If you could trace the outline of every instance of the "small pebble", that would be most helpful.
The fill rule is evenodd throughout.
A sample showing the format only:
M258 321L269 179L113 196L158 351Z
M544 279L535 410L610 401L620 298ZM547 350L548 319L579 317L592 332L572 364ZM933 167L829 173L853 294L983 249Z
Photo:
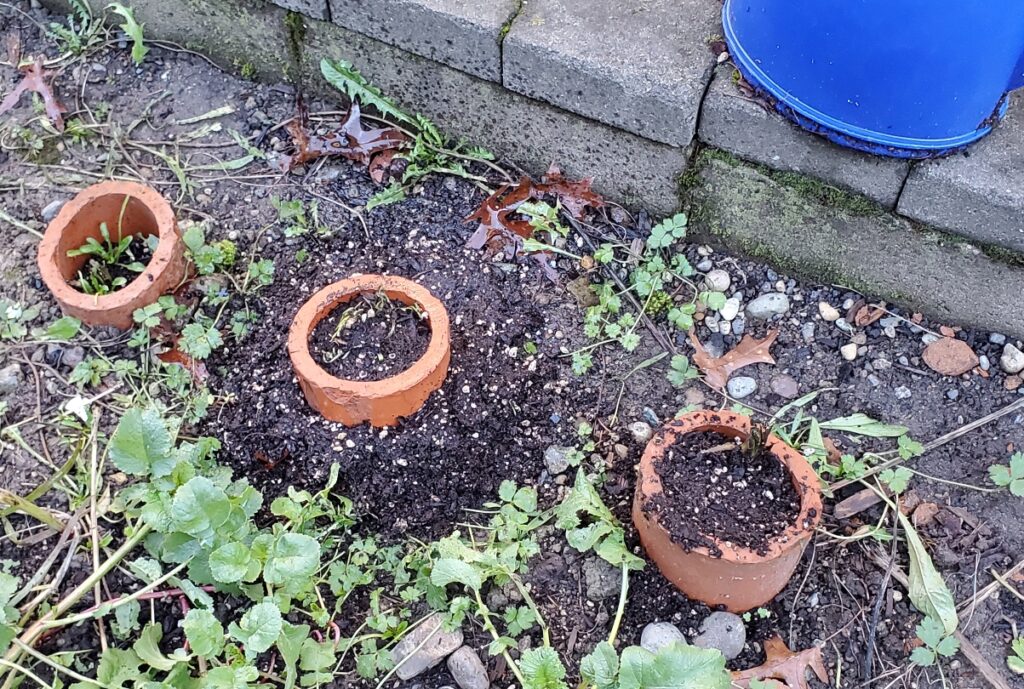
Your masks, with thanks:
M856 359L858 354L858 348L857 344L852 342L841 346L840 352L843 359L847 361L852 361Z
M566 471L569 467L569 463L568 456L575 448L553 445L545 449L544 458L545 466L550 474L557 475Z
M674 625L668 622L654 622L646 625L643 629L641 635L640 646L651 653L656 653L661 649L673 643L687 644L685 637L679 629Z
M1007 343L1004 348L1000 360L1000 367L1007 373L1012 375L1024 371L1024 353L1012 344Z
M840 318L840 312L829 303L823 301L818 304L819 315L827 322L834 322Z
M700 634L693 639L693 645L702 648L714 648L720 651L727 660L735 658L743 651L746 640L746 630L742 618L732 613L720 611L711 614L703 622L700 627Z
M747 376L737 376L728 381L727 388L729 395L735 399L742 399L753 393L757 388L757 383L755 379Z
M719 316L726 321L732 321L738 314L741 306L740 301L736 296L728 298L719 313Z
M788 297L782 293L768 293L760 296L749 303L746 308L746 312L748 316L754 319L766 320L778 315L782 315L789 311L790 307L790 303Z
M638 443L646 443L651 439L653 432L651 425L643 421L637 421L629 425L628 429Z
M705 277L705 283L708 289L713 291L724 292L731 286L731 277L727 271L720 269L714 269L707 273Z
M912 396L912 392L905 386L899 386L894 390L894 394L897 399L903 400L908 399Z

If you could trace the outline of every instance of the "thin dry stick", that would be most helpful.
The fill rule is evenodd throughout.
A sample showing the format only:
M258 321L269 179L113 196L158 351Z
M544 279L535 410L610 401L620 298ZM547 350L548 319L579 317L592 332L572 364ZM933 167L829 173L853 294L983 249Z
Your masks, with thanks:
M961 614L969 616L973 614L976 607L979 605L1001 586L998 580L995 580L978 591L973 597L962 602L959 606ZM1002 574L1003 578L1007 579L1024 570L1024 559Z
M958 630L953 634L960 644L960 651L994 689L1012 689L1006 681L1000 672L989 663L975 646ZM884 569L890 567L892 568L892 577L901 583L905 588L909 589L909 579L899 566L893 563L887 555L872 550L871 557L878 566Z
M994 569L989 571L998 583L1004 587L1019 600L1024 601L1024 594L1022 594L1007 581L1008 580L999 574Z
M940 447L970 432L1019 409L1024 409L1024 398L1013 402L999 410L941 436L924 445L922 455ZM829 488L833 492L903 462L902 458L898 457L873 467L862 476L852 479L846 479L830 484Z

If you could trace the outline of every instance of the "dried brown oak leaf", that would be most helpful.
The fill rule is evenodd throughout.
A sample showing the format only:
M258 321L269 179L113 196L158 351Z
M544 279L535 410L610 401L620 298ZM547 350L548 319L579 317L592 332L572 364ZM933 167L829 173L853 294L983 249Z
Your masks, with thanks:
M731 374L746 366L757 363L776 364L775 360L770 352L770 348L778 336L778 330L772 330L763 340L757 340L749 335L744 336L735 348L718 358L711 357L691 329L690 337L694 350L693 362L704 374L706 382L712 387L720 389L724 388Z
M466 244L471 249L486 249L493 254L504 253L509 259L520 253L524 240L532 237L535 228L516 211L526 201L540 201L546 196L555 196L573 217L581 219L587 208L597 208L604 205L604 199L590 188L590 180L567 180L556 166L551 166L539 184L524 176L514 185L504 185L484 200L476 210L466 218L466 222L478 222L477 228ZM558 281L557 273L549 261L549 252L537 251L530 254L540 265L546 276L554 282Z
M922 359L928 367L942 375L951 376L957 376L967 372L979 365L979 359L971 347L964 341L949 337L944 337L930 343L924 350L922 354Z
M815 647L797 652L790 651L778 635L764 641L766 660L762 665L746 670L732 673L733 686L742 689L748 689L751 680L758 679L764 681L774 680L783 683L789 689L809 689L806 676L808 670L812 670L819 680L828 684L829 678L820 647Z
M281 159L281 168L286 171L310 161L326 156L339 156L369 165L372 157L406 147L409 140L404 133L393 127L363 129L360 107L357 101L353 101L345 120L338 129L321 136L310 133L301 112L300 116L288 123L287 130L291 136L295 150L294 154Z
M882 318L886 312L886 302L881 302L880 304L874 305L865 304L859 307L854 315L853 322L858 327L864 327L873 324Z
M24 77L7 96L0 103L0 114L4 114L14 108L25 92L35 92L42 98L45 112L57 130L62 132L64 128L64 123L62 115L67 110L57 99L52 90L52 77L54 73L44 70L41 58L36 58L32 63L19 67Z

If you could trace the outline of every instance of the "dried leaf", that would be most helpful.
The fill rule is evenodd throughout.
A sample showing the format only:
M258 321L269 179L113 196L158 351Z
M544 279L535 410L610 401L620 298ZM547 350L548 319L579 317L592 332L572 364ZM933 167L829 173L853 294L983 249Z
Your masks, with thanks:
M810 689L807 680L807 671L811 669L821 682L828 684L829 678L820 647L815 647L797 652L790 651L778 635L764 641L766 660L762 665L746 670L731 673L733 684L740 689L748 689L751 680L758 679L763 681L772 680L782 681L788 689Z
M882 318L885 314L886 303L882 302L878 305L863 305L859 307L855 313L853 320L854 324L858 327L864 327L873 324Z
M524 240L533 236L534 228L528 221L518 216L517 209L526 201L542 200L546 196L555 196L573 217L579 218L587 208L596 208L605 205L602 197L591 190L589 180L574 181L565 179L558 167L552 166L539 184L524 176L514 185L504 185L484 200L476 210L466 218L466 222L478 222L477 228L467 243L469 249L486 249L492 254L504 253L509 259L521 252ZM550 256L549 252L530 252L531 256L540 264L546 276L554 282L558 281L557 273L549 262Z
M599 208L604 206L604 201L602 197L591 189L592 180L588 178L581 180L569 180L565 178L560 168L553 164L542 178L541 183L534 185L537 191L555 195L574 218L581 219L586 208Z
M917 527L923 527L932 523L940 510L940 506L932 502L923 502L915 509L912 515L913 524Z
M5 43L8 60L11 65L17 65L20 63L21 51L21 43L19 33L8 33L5 39Z
M731 374L746 366L757 363L776 364L770 352L770 348L779 334L777 329L772 331L760 342L749 335L744 336L735 348L719 358L711 358L691 329L690 338L695 350L693 361L705 375L705 380L712 388L724 388Z
M176 347L157 355L162 362L169 364L178 364L190 372L196 384L203 384L209 376L208 370L204 362L195 360Z
M362 124L360 108L358 102L352 101L348 115L339 128L322 136L311 134L308 130L303 111L287 125L287 129L292 138L295 151L293 155L284 157L281 161L281 168L286 171L310 161L326 156L341 156L367 165L374 155L403 148L408 144L408 137L398 129L391 127L364 129Z
M52 90L52 86L49 82L54 73L43 69L43 62L39 57L34 62L20 68L23 78L9 94L0 103L0 114L6 113L15 107L25 92L34 92L40 95L43 101L45 112L58 131L64 131L64 123L62 115L67 110L56 98Z
M926 347L922 355L923 362L933 370L943 375L952 376L957 376L967 372L979 365L979 358L966 342L949 337L944 337L934 341Z

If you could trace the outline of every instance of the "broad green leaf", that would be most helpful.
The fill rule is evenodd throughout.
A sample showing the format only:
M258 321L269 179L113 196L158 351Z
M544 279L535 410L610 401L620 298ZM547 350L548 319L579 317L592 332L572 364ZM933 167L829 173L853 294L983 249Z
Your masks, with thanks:
M229 626L229 633L231 637L243 644L248 654L258 654L269 650L277 640L281 633L283 625L282 617L278 606L268 597L264 601L250 608L242 617L238 623L232 622Z
M172 438L158 412L153 409L142 410L135 408L128 410L122 417L111 438L108 447L110 457L115 466L123 472L134 475L159 477L167 475L173 469L174 463L171 452L172 446Z
M308 638L311 628L307 625L296 625L284 621L281 634L277 643L278 650L281 654L285 667L285 680L284 685L285 689L291 689L295 686L298 676L297 666L304 641Z
M78 334L81 326L81 321L71 316L64 316L53 323L46 329L46 336L48 339L61 340L70 340Z
M249 689L255 681L259 680L259 672L257 667L248 666L224 666L213 668L206 675L204 689Z
M434 564L430 575L431 582L434 586L443 587L453 583L459 583L474 590L479 590L482 586L482 578L480 572L472 565L463 561L451 558L440 558Z
M231 504L223 489L215 485L210 479L197 475L177 490L171 506L171 514L177 529L198 538L210 538L216 528L223 524L230 516Z
M221 546L212 552L209 557L209 565L214 578L221 583L234 583L242 580L249 569L251 558L250 550L245 544L238 542L232 542Z
M528 650L522 654L520 661L520 667L525 680L523 689L566 689L567 685L564 680L566 671L557 653L553 648L545 646Z
M619 675L619 689L729 689L731 682L730 674L725 668L725 659L720 652L714 649L704 649L676 642L661 649L655 655L642 648L634 646L626 648L622 653Z
M935 653L929 648L922 646L914 648L910 655L910 659L914 664L927 667L932 665L935 663L936 657Z
M220 654L225 642L224 630L220 622L209 610L194 608L189 611L182 622L183 630L193 652L208 659Z
M160 650L159 643L163 635L161 626L151 622L145 626L132 647L139 658L153 668L165 672L170 670L179 662L166 657Z
M112 647L103 652L96 670L96 678L100 684L118 689L136 680L140 673L141 660L133 650L125 650Z
M902 513L896 511L904 530L908 547L910 563L909 570L909 596L912 603L924 614L941 622L946 634L953 634L958 626L958 618L953 596L935 567L925 547L911 523Z
M275 585L290 585L294 588L302 588L306 582L318 569L320 561L320 545L316 540L306 535L294 533L282 533L274 542L270 550L269 557L264 567L264 578L267 583Z
M613 647L607 641L603 641L597 645L593 651L582 659L580 665L580 672L583 680L593 685L598 689L617 689L617 677L619 670L619 661L618 656Z

